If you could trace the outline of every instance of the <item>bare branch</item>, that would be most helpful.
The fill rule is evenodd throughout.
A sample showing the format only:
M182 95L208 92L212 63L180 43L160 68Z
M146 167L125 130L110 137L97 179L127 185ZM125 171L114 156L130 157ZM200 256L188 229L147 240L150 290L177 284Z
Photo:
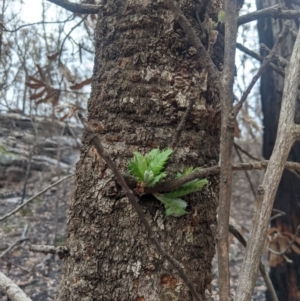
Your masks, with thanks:
M300 10L283 10L279 5L275 5L270 7L259 10L245 15L243 15L238 18L238 26L254 21L260 19L268 17L278 18L285 19L292 19L300 16Z
M46 254L46 255L50 253L51 254L58 255L60 259L61 259L69 255L69 250L67 247L63 246L58 246L40 245L30 245L29 250L29 251L41 253Z
M217 244L219 279L219 291L220 301L228 301L230 294L230 283L229 260L228 232L231 200L232 188L232 149L234 138L234 127L233 100L233 86L235 70L235 58L237 27L237 0L225 0L225 28L224 65L222 75L222 92L220 96L221 108L221 134L220 157L220 189L219 193L218 220L218 224L217 233L218 237Z
M296 229L295 233L292 239L286 247L285 249L279 252L278 252L274 250L272 250L269 246L268 251L269 251L274 254L278 255L282 255L286 253L289 250L296 240L300 232L300 225L298 225Z
M6 32L15 32L21 29L22 28L35 25L56 24L65 23L71 21L73 21L75 17L73 16L75 15L70 15L66 20L60 21L56 21L40 22L30 23L24 24L14 29L6 29L4 26L3 31Z
M234 147L240 151L244 154L251 159L255 160L256 161L261 161L261 159L255 157L244 149L239 145L238 144L234 142Z
M265 267L262 262L260 262L259 267L260 272L265 282L272 301L278 301L278 299L275 290L267 272L266 271ZM234 225L230 224L229 225L229 230L238 240L246 249L247 243L245 238L243 235Z
M73 176L75 174L71 174L64 177L52 184L47 187L32 197L27 200L22 204L17 207L13 210L4 215L5 216L0 217L0 221L2 221L17 212L22 208L28 204L30 202L50 189L55 186L67 179Z
M149 236L150 241L154 244L158 252L170 262L176 270L187 286L190 290L195 300L200 301L202 300L196 291L195 287L186 274L180 262L179 262L168 253L160 244L157 238L150 225L146 219L138 203L138 201L132 190L129 188L114 162L112 160L110 156L105 150L102 145L101 141L99 137L93 130L83 117L81 113L77 112L79 118L84 126L87 133L87 138L95 147L99 155L106 163L112 171L117 180L119 184L124 190L130 202L134 208L141 222L145 228Z
M32 301L24 292L24 291L20 289L20 287L15 284L12 280L7 277L1 272L0 273L0 290L6 294L12 301Z
M82 20L73 26L65 37L62 43L60 48L58 61L60 62L60 60L63 49L64 44L66 40L70 35L75 28L76 28L87 19L87 16L86 16L82 18Z
M0 256L0 258L2 258L9 252L17 245L25 241L29 240L29 238L21 238L17 240L10 246L4 251L2 253Z
M236 44L236 45L239 50L243 52L252 57L261 62L263 62L264 58L255 52L249 49L243 45L239 43ZM275 65L276 64L270 63L269 65L271 68L282 76L284 77L285 75L284 71Z
M178 179L167 181L157 185L153 187L145 188L145 192L148 193L166 192L173 191L177 189L183 185L195 179L202 179L207 176L211 175L215 175L220 173L220 166L212 166L214 167L203 168L205 169L196 170L190 174L189 174ZM244 163L236 164L232 165L232 170L263 170L267 168L269 162L268 160L264 160L256 163ZM294 170L300 171L300 163L294 162L285 162L285 168L289 169ZM136 187L136 182L133 181L132 177L130 177L128 182L131 183L131 187Z
M300 32L299 30L289 65L286 70L286 74L277 135L275 145L262 183L259 187L259 191L255 205L253 221L245 257L240 273L235 297L234 301L250 301L253 291L260 260L263 250L270 217L275 197L286 161L291 148L300 132L298 128L295 127L294 120L296 101L300 79Z
M73 3L67 0L47 0L47 1L55 4L71 12L81 14L97 14L101 8L103 6L99 5L83 4Z
M254 197L254 199L256 194L255 189L252 182L249 174L248 171L245 170L245 174L251 190ZM241 163L245 163L243 161L243 159L238 148L237 149L236 144L234 144L234 148L236 152L236 153L238 156Z
M236 117L240 110L244 102L245 102L253 87L262 74L277 52L282 42L286 36L288 34L290 25L290 21L285 21L283 25L283 26L282 30L278 36L278 38L272 50L264 59L262 64L256 74L252 79L251 82L243 94L239 102L235 105L234 112L235 117Z

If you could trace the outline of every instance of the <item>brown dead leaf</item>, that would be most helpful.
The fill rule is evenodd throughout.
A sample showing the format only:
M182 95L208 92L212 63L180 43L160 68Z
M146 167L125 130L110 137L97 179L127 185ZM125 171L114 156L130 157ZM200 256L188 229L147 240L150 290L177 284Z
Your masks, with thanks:
M47 55L47 58L51 61L53 61L59 56L60 52L57 52L51 55Z
M92 77L85 80L80 83L75 84L72 86L70 86L70 89L75 90L81 89L83 86L88 85L92 82L92 78Z
M59 64L59 68L61 72L66 78L68 81L69 82L73 83L74 85L75 81L74 76L72 75L70 70L69 70L67 66L60 62Z

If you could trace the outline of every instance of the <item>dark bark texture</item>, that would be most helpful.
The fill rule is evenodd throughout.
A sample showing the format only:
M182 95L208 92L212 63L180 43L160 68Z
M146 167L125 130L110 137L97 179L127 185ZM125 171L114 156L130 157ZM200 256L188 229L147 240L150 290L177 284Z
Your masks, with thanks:
M266 72L262 75L261 84L261 90L262 106L264 117L263 123L264 127L263 146L263 156L267 159L269 159L273 149L276 137L277 129L283 86L283 78L269 67ZM272 226L276 227L282 232L288 232L294 234L297 226L300 224L300 182L299 177L289 171L284 171L275 200L274 208L284 211L287 215L276 219L272 222ZM300 300L300 256L292 252L286 255L293 260L293 263L287 263L283 260L281 265L271 268L270 276L278 296L279 300L295 301ZM270 18L258 20L259 42L266 44L270 49L274 44L276 38L281 30L283 21L279 19L276 20ZM292 34L289 34L286 40L281 46L279 54L288 60L292 52L294 41ZM288 160L298 162L300 162L300 144L296 142L290 153ZM257 0L257 9L259 9L282 3L276 0ZM300 123L300 105L298 97L295 119L295 123ZM294 30L298 30L298 21L293 21L293 26ZM267 300L271 300L268 294L267 295ZM286 5L290 5L288 0Z
M88 106L88 120L95 131L99 133L105 147L121 170L126 172L128 161L136 150L145 153L154 148L164 149L170 145L176 129L191 99L196 101L167 168L170 176L188 166L214 166L218 161L220 119L217 109L219 93L207 76L206 66L188 41L184 32L174 20L172 13L166 9L161 1L114 0L105 2L99 16L95 37L96 54L91 96ZM83 136L82 156L77 166L77 181L75 193L69 205L67 245L71 254L65 261L58 297L59 301L74 300L145 300L149 301L166 300L192 300L191 294L170 264L156 251L128 200L117 184L111 172ZM218 193L218 179L210 176L209 183L202 192L187 197L189 214L179 218L171 217L166 218L161 204L150 195L140 196L140 204L147 219L153 228L163 247L181 262L200 295L204 297L204 291L211 288L211 263L215 250L213 231L216 221L216 212ZM200 30L197 24L196 12L202 2L191 0L179 1L182 10L200 36ZM221 68L223 49L220 35L212 53L215 64ZM206 12L216 22L218 12L221 8L220 1L210 1ZM207 47L208 39L203 37L203 42Z

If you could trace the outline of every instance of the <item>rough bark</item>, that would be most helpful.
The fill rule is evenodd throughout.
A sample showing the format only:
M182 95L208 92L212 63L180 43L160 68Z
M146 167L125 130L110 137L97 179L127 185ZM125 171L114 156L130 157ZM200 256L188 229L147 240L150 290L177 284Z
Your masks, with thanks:
M263 74L261 82L261 93L264 118L263 122L264 126L263 149L263 154L266 159L269 159L274 146L276 136L283 86L283 78L270 68ZM286 216L277 219L272 222L272 226L276 227L282 232L287 232L294 233L297 227L300 223L300 186L299 178L289 171L284 171L275 200L274 207L285 212ZM286 255L293 260L293 264L283 263L285 264L271 268L270 276L275 288L279 300L300 300L300 283L295 279L300 279L300 256L294 253L291 253ZM282 20L264 19L258 21L259 38L260 42L265 44L271 49L276 38L282 27ZM283 44L279 52L280 55L288 59L291 53L294 42L293 36L289 34L287 42ZM288 160L300 162L300 144L296 142L289 154ZM257 8L260 9L280 3L276 1L257 0ZM298 100L296 111L295 122L299 124L299 102ZM270 300L268 294L266 299Z
M96 132L100 133L103 144L121 170L126 171L128 161L136 150L144 153L155 147L168 148L191 98L196 100L168 167L169 175L188 166L213 166L218 161L220 120L215 108L219 100L219 93L216 89L216 84L206 77L207 68L187 39L182 29L174 20L172 13L166 9L161 1L149 1L117 0L103 3L103 8L100 12L95 35L96 54L91 96L88 106L89 113L88 120ZM191 295L174 269L158 254L148 238L136 214L114 179L110 170L83 137L81 158L77 166L77 178L76 189L69 205L67 246L71 254L65 261L58 297L58 301L73 300L192 300ZM204 297L205 289L211 289L211 261L215 251L213 232L216 222L216 212L218 193L218 179L210 176L208 186L201 192L187 197L190 214L179 218L171 217L166 218L161 204L150 195L140 196L140 204L148 221L165 249L181 262L200 295ZM200 5L198 1L186 0L180 3L182 10L200 36L200 31L195 13ZM215 64L220 68L222 61L222 40L220 36L214 48L213 57ZM211 1L206 12L216 21L221 1ZM202 42L207 44L207 37Z

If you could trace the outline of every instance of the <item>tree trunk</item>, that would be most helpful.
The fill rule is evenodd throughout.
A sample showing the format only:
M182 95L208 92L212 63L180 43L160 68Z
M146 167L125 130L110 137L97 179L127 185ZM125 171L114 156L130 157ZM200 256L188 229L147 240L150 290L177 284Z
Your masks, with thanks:
M263 146L263 156L267 159L269 159L273 149L276 137L277 129L283 86L283 78L269 68L268 68L262 77L260 91L261 89L262 106L264 117L263 123L264 127ZM284 211L286 215L276 219L272 222L272 226L278 228L279 231L284 232L295 233L297 227L300 223L300 184L299 177L289 171L284 171L274 204L274 208ZM300 256L292 252L287 254L287 257L293 260L293 264L285 261L275 267L271 267L270 276L276 290L279 300L295 301L300 300ZM259 41L265 44L271 49L278 35L281 30L283 21L279 19L262 19L258 21ZM290 33L286 40L281 46L279 54L289 60L295 40ZM296 142L290 153L288 160L298 162L300 162L300 144ZM257 0L257 9L259 9L282 3L276 0L269 1L263 0ZM298 98L295 120L296 124L300 122L300 113L299 100ZM298 30L294 21L293 24L294 30ZM267 295L267 300L271 300L268 294Z
M208 81L200 80L206 72L206 66L188 41L184 32L174 20L172 13L166 9L161 1L142 1L116 0L104 2L103 8L100 12L95 34L96 53L91 96L88 105L88 120L96 132L100 134L104 146L122 172L128 172L127 165L135 150L145 153L154 148L164 149L170 145L178 125L191 99L196 101L167 169L170 175L189 166L200 167L215 165L218 161L220 120L215 108L219 98L214 86ZM58 297L59 301L74 300L145 300L149 301L166 300L193 300L190 293L174 268L159 254L149 240L142 224L105 163L96 153L93 147L83 138L81 158L77 166L77 180L75 193L69 204L67 246L70 250L70 256L65 259ZM203 191L187 197L189 214L179 218L165 217L162 205L150 195L140 196L140 205L145 215L165 249L183 264L185 271L196 287L202 298L206 289L211 289L211 263L215 250L215 246L212 228L216 225L216 212L218 193L218 178L208 177L209 183ZM181 1L181 8L200 37L200 32L195 13L201 2L194 0ZM209 2L206 13L216 22L221 5L219 0ZM212 54L215 64L221 67L223 47L220 35ZM207 45L208 41L205 37L202 42Z

